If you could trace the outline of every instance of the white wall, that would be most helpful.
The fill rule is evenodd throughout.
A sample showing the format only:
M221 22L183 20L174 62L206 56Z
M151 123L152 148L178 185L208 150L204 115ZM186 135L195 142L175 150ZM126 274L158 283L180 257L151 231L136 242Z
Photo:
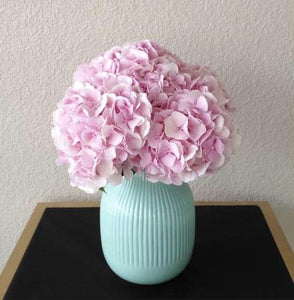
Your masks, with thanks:
M266 200L270 201L291 244L294 248L294 125L293 118L294 82L294 1L269 0L259 1L234 0L230 1L125 1L80 1L64 0L58 1L0 0L0 64L1 138L0 149L1 155L0 190L0 272L6 262L36 203L40 201L85 200L99 200L99 195L90 196L70 186L66 169L55 166L56 153L51 138L51 113L71 82L72 75L77 65L86 62L112 46L147 38L156 40L188 62L209 63L225 83L238 109L236 117L244 141L238 152L227 166L213 178L206 178L192 184L195 198L203 200Z

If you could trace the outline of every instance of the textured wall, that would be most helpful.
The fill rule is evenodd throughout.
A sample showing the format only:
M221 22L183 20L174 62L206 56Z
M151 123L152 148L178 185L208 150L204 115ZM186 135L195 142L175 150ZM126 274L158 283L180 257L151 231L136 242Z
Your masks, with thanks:
M205 178L192 184L196 199L209 200L266 200L270 201L289 240L294 248L294 158L293 154L294 136L293 108L294 92L293 76L294 64L294 1L269 0L259 1L214 1L80 1L64 0L58 1L0 0L0 65L1 137L0 150L1 154L0 233L0 271L6 262L37 201L88 200L98 200L99 195L88 195L70 186L66 169L55 166L56 153L50 136L51 114L70 82L72 75L77 65L85 62L114 45L146 38L157 40L173 52L189 62L209 63L225 83L238 109L236 116L244 142L229 164L213 178Z

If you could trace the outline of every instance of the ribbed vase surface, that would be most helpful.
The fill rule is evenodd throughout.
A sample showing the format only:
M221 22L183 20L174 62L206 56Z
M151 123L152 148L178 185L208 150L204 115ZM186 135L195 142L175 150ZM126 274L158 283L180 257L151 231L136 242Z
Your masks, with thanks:
M142 176L135 175L130 181L125 180L118 186L107 185L101 199L100 212L100 221L101 239L104 256L109 266L117 275L130 282L141 284L157 284L172 279L184 270L190 259L193 251L195 231L195 210L193 196L189 185L185 183L180 186L149 182Z

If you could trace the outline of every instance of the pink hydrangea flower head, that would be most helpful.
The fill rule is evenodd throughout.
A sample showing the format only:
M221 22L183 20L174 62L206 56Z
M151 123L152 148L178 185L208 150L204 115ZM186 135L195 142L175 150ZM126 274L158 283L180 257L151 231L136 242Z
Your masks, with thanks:
M153 182L160 181L169 184L180 184L191 181L204 174L214 173L227 162L235 146L240 140L233 123L229 97L214 73L206 66L197 66L184 63L156 42L146 40L144 41L113 48L93 60L88 64L81 65L74 74L72 86L68 88L63 99L58 104L58 108L53 114L53 125L52 134L59 156L56 162L60 165L67 165L72 185L77 186L86 192L93 193L102 188L108 183L119 184L123 176L130 178L134 172L140 173L144 172L147 179Z

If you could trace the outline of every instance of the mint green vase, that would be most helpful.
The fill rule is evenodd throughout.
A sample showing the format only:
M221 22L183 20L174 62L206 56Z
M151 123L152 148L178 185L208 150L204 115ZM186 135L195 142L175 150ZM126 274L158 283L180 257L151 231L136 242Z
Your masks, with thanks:
M195 232L195 209L193 197L190 187L185 183L180 186L149 182L142 176L135 175L130 181L125 180L118 186L107 185L101 199L100 210L100 226L102 247L105 259L110 267L117 275L126 280L138 284L157 284L170 280L182 272L189 262L193 251Z

